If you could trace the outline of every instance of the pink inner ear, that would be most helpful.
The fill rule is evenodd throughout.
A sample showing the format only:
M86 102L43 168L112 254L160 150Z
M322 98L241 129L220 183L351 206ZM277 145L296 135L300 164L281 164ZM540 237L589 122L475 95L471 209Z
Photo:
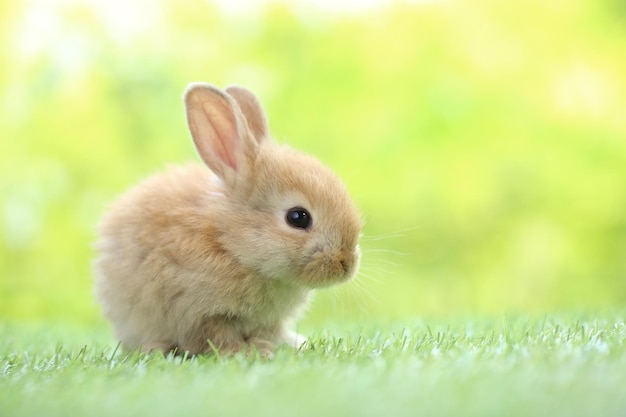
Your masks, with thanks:
M213 130L213 134L208 134L203 138L211 138L211 149L204 149L200 152L214 152L222 162L229 166L235 171L237 171L237 163L235 155L236 149L239 144L239 139L233 112L231 108L222 102L217 105L222 108L218 110L208 102L203 102L202 107L208 123L206 127Z

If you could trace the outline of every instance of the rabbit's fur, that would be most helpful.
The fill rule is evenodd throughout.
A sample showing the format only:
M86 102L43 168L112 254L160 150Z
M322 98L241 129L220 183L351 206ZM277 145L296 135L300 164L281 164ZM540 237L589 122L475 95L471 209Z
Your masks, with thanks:
M256 97L243 87L232 87L222 90L207 84L191 84L185 92L187 118L192 138L204 165L195 164L170 169L147 179L123 195L111 206L101 222L97 247L99 255L95 263L97 297L107 317L112 321L116 335L127 349L153 349L187 351L193 354L209 352L216 348L223 352L235 352L253 346L269 356L276 344L302 345L304 338L289 330L289 325L307 305L313 289L349 280L357 271L360 258L359 242L362 220L345 187L335 174L315 159L276 143L269 137L266 117ZM308 228L295 227L286 220L286 213L295 207L305 209L312 221Z

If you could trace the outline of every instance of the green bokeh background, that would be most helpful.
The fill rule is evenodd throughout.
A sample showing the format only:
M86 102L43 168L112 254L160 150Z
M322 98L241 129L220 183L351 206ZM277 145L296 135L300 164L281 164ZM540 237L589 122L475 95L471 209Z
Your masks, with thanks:
M311 3L271 3L235 12L204 1L40 1L0 3L0 319L53 319L95 322L102 320L92 295L91 260L95 226L108 201L143 177L170 164L197 159L186 130L180 94L189 81L206 81L222 86L236 82L258 93L268 112L273 136L319 158L340 173L366 217L362 273L354 284L320 293L307 318L308 322L362 318L393 319L413 315L616 308L626 305L626 5L618 0L543 1L391 2L376 8L344 13L332 12Z

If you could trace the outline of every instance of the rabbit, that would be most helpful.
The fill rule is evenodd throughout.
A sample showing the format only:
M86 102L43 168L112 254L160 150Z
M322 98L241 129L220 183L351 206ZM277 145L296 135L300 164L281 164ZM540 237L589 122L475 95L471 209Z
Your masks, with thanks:
M343 182L328 168L314 158L274 141L269 135L267 117L257 97L250 90L237 86L220 89L207 83L191 83L183 95L189 132L202 163L171 167L144 180L113 203L101 221L95 246L97 253L94 263L95 293L105 315L112 323L115 335L127 350L187 352L192 355L216 352L230 354L253 349L270 358L276 347L285 344L298 348L307 340L290 329L293 323L305 310L315 289L349 281L357 273L361 256L359 242L363 221Z

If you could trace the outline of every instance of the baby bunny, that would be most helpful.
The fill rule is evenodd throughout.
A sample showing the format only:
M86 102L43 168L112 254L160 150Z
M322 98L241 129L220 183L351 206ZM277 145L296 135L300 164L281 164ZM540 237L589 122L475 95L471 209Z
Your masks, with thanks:
M273 141L269 135L266 116L256 96L245 88L232 86L223 90L204 83L189 84L184 94L187 122L197 152L206 166L195 164L174 168L146 179L114 202L100 224L95 267L97 298L125 348L185 352L200 354L218 349L220 353L232 353L253 348L269 357L276 345L285 343L297 348L306 340L288 328L308 304L314 289L348 281L356 274L360 259L359 241L362 220L344 185L332 171L315 159Z

